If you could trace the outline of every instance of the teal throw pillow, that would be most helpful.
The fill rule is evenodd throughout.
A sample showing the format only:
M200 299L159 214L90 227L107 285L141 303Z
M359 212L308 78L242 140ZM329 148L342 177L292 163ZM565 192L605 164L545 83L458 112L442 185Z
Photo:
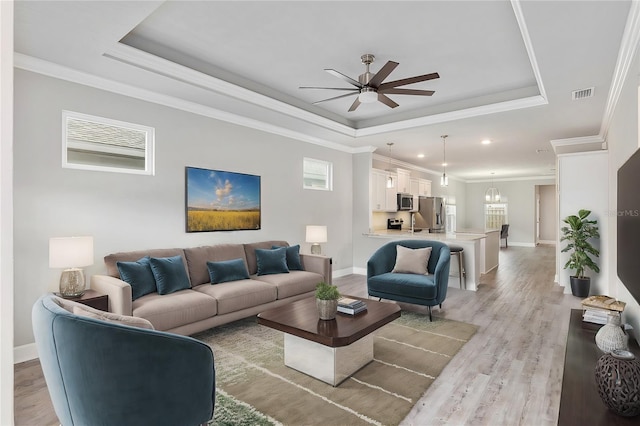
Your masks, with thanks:
M243 259L240 258L231 260L214 262L207 261L207 265L212 285L213 284L246 279L249 279L249 274L247 268Z
M160 295L166 295L181 290L190 288L190 282L184 267L182 256L178 255L177 256L164 258L150 258L150 263L152 271L156 281L157 290Z
M286 247L286 260L287 266L289 270L304 270L301 261L299 251L301 246L299 245L292 246ZM276 249L282 246L272 246L272 249Z
M270 250L266 249L256 249L255 251L257 263L257 275L265 275L283 273L289 273L286 261L286 248L284 247Z
M151 269L149 256L146 256L134 262L117 261L116 263L121 279L131 285L132 292L132 300L135 300L147 294L152 293L157 291L155 278Z

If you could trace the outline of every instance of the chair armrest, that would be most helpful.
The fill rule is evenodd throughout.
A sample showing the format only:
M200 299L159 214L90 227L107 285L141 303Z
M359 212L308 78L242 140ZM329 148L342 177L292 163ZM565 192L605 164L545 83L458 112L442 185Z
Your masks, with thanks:
M332 284L332 258L325 256L321 255L309 254L302 254L301 252L300 257L303 267L305 271L314 272L320 274L324 277L324 281L328 284Z
M117 278L105 275L93 275L91 278L91 282L90 287L99 292L108 295L109 312L118 314L132 316L132 293L131 286L127 283Z
M434 278L437 289L437 298L441 301L445 299L447 293L450 268L450 251L447 247L440 249L440 253L436 267L434 273Z

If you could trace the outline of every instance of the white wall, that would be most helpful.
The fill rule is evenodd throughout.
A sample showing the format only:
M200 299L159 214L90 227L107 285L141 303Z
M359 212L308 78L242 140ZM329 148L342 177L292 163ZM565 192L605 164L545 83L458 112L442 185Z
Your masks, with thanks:
M608 151L594 151L571 154L562 154L558 156L559 220L559 228L565 226L563 219L570 215L577 215L578 211L582 209L591 210L590 220L597 220L600 238L592 242L595 247L600 250L600 258L595 260L600 269L600 274L587 270L584 274L591 277L591 285L590 294L608 294L609 254L610 239L608 215L608 193L609 189L608 176ZM569 257L569 253L561 253L561 249L568 244L564 241L557 246L556 251L557 255L559 284L565 287L565 293L570 293L569 277L576 271L563 268ZM560 238L562 233L558 230Z
M558 225L558 219L556 215L557 211L556 189L556 185L538 185L540 200L540 231L539 240L549 242L556 242L557 238Z
M639 115L638 101L640 97L638 86L638 76L640 72L640 62L636 54L635 62L624 86L612 120L607 139L609 150L609 191L608 204L610 212L617 212L617 169L639 148L638 113ZM640 301L634 299L617 275L617 227L615 214L610 214L608 218L609 223L608 256L610 267L607 279L609 283L609 295L617 298L627 303L624 313L623 320L634 327L636 338L640 338Z
M104 272L102 257L112 252L151 248L176 247L281 239L302 244L303 251L309 252L309 245L304 242L306 224L323 224L328 226L328 242L323 247L323 253L333 257L334 269L350 268L352 259L352 155L228 123L25 71L15 71L15 207L15 346L33 343L30 314L32 304L44 292L56 290L60 271L48 269L48 239L55 236L93 235L95 244L95 264L85 269L87 275ZM65 109L154 127L156 139L156 175L148 176L75 170L61 168L61 112ZM191 166L261 175L262 230L255 231L185 233L185 166ZM310 157L333 162L334 191L302 190L302 157Z
M462 227L473 229L484 229L484 207L486 190L492 185L499 190L502 198L507 200L509 232L509 245L515 245L534 246L536 221L535 214L535 193L537 185L555 184L555 178L551 177L547 179L541 179L520 180L468 183L466 187L466 221Z
M13 229L13 192L12 188L13 176L13 71L13 2L3 0L0 4L0 425L13 425L13 408L14 404L13 385L14 370L13 345Z

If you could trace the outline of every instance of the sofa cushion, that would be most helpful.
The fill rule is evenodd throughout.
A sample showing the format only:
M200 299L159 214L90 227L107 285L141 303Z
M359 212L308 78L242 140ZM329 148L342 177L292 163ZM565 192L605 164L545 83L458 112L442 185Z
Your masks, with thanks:
M372 291L411 298L430 300L435 299L437 295L437 289L435 284L433 275L425 275L398 273L386 273L368 278L368 286L370 291Z
M286 260L287 266L290 271L295 270L304 270L301 262L299 250L300 250L300 244L292 246L286 247ZM280 248L280 246L272 246L272 249Z
M432 251L432 247L418 248L413 249L398 245L396 247L397 252L395 265L392 272L397 273L419 274L423 275L428 273L427 268L428 262Z
M256 278L262 281L274 285L277 289L277 295L278 299L283 299L288 297L313 291L315 290L317 284L323 280L322 275L313 272L303 271L292 271L288 274L263 275Z
M212 246L204 246L184 249L185 258L192 287L211 282L209 272L207 265L207 261L215 262L224 261L241 258L246 264L245 250L243 244L220 244Z
M151 269L155 278L158 294L163 295L190 288L190 284L181 255L176 256L164 258L150 258Z
M282 247L280 248L267 250L265 249L255 249L257 265L257 275L265 275L272 274L289 273L286 261L286 247Z
M140 317L146 319L152 323L156 330L164 331L212 317L217 314L217 305L216 300L206 295L191 289L176 291L169 296L163 296L156 293L151 293L140 298L132 303L133 312L133 316Z
M244 244L245 257L247 262L248 270L250 275L255 275L257 272L257 261L255 251L257 249L265 249L269 250L274 246L284 247L288 247L290 245L285 241L274 240L268 241L254 243Z
M132 299L135 300L144 295L158 291L157 290L155 278L151 269L149 256L146 256L134 262L117 261L116 263L121 279L129 284L132 290Z
M215 284L232 281L247 279L249 279L249 276L244 259L234 259L232 260L213 262L206 261L209 272L211 284Z
M204 294L217 300L217 311L219 315L228 313L270 302L276 300L277 295L277 291L275 287L267 283L252 279L221 283L215 285L205 284L195 287L193 290Z
M170 249L158 249L140 250L128 252L121 252L110 254L104 257L105 265L107 269L107 275L121 279L117 266L117 261L133 262L146 256L159 258L164 257L170 257L178 255L184 255L184 250L181 248L174 248ZM186 266L186 260L185 262L185 268Z

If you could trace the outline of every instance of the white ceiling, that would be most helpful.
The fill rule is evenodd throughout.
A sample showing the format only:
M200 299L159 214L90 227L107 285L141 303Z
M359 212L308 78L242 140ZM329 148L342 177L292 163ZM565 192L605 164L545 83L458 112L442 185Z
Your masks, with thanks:
M351 152L375 146L381 154L388 155L387 142L394 142L392 157L434 171L442 170L442 134L447 134L447 174L465 180L488 179L493 171L496 179L554 175L555 155L550 140L585 137L591 142L604 139L611 107L610 92L625 75L616 64L620 50L635 52L635 46L625 46L623 38L631 1L511 1L313 1L95 2L17 1L15 7L16 66L105 88L290 137ZM331 90L299 90L299 86L349 87L346 83L322 70L332 68L355 79L365 70L359 56L369 52L377 57L370 70L374 73L389 60L400 62L386 82L437 71L441 78L404 87L436 91L432 97L388 95L401 105L393 110L380 103L362 105L354 112L347 112L355 96L315 104L311 103L345 93ZM594 86L594 97L572 102L571 91ZM479 143L486 138L493 140L489 146Z

